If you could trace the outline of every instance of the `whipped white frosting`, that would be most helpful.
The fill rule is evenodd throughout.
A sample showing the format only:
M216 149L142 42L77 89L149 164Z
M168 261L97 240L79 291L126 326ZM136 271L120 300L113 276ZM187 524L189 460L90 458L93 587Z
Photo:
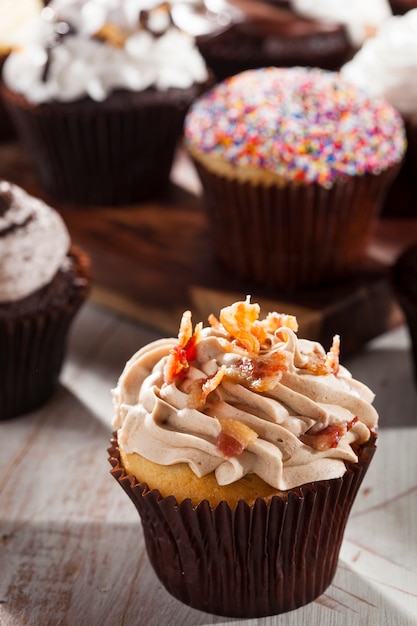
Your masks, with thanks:
M404 115L417 114L417 9L413 9L404 15L391 17L381 28L376 36L366 42L363 47L341 70L343 77L358 86L367 90L371 96L383 96L397 109Z
M42 12L40 17L32 22L32 32L28 44L12 53L5 63L3 74L6 85L14 91L23 95L34 104L50 101L71 101L87 96L97 101L103 101L113 90L122 89L140 91L152 86L165 91L168 87L186 88L195 83L204 82L208 76L205 64L195 45L194 37L176 28L171 21L167 10L154 0L52 0ZM144 21L140 25L140 14Z
M0 0L0 50L8 51L25 42L27 36L28 24L39 15L44 5L42 0Z
M23 189L6 181L0 181L0 303L16 301L30 295L51 281L59 269L65 262L70 243L70 237L64 222L57 212L40 200L27 194Z
M249 311L243 326L237 315L236 334L231 334L221 323L202 329L197 327L189 342L173 339L162 339L142 348L128 361L113 393L115 412L113 426L117 429L119 445L127 453L137 453L158 464L167 465L185 462L199 478L213 471L220 485L231 484L247 474L256 474L274 488L285 490L312 481L340 477L346 470L345 461L358 461L351 444L366 442L377 425L378 417L372 403L374 395L368 387L353 379L350 373L338 363L337 339L328 354L319 343L298 339L293 322L287 325L286 316L270 313L263 323L256 320L260 308L245 301L222 310L220 320L232 319L237 309ZM222 435L236 432L237 440L243 423L244 434L242 448L235 454L227 455L221 444ZM175 355L185 357L180 346L189 346L194 340L195 348L188 366L176 376L169 376L179 362Z
M372 36L392 13L388 0L291 0L291 4L293 9L302 15L310 18L341 23L345 26L351 41L354 46L359 48L368 37Z

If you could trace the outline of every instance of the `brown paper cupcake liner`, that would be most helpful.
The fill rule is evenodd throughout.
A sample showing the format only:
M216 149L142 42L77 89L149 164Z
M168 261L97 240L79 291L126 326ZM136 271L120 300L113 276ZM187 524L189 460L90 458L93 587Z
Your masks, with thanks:
M74 317L87 297L89 285L89 269L87 257L74 246L71 251L71 256L76 259L79 276L78 283L74 287L66 303L58 302L47 302L36 311L22 311L14 316L0 317L0 421L23 415L40 407L51 397L56 388L65 355L67 335Z
M145 483L139 483L134 476L126 474L121 465L116 433L109 451L109 461L113 468L111 473L132 500L140 515L149 559L160 581L172 595L186 604L200 610L225 616L251 618L278 614L295 609L314 600L330 585L336 570L341 543L348 516L358 490L375 451L376 435L360 450L358 463L349 463L343 478L312 483L287 492L286 499L274 495L269 504L259 498L253 507L241 500L234 511L224 500L213 510L205 499L195 508L188 499L178 504L173 496L163 498L157 489L150 491Z
M125 92L113 93L106 101L97 103L87 99L70 103L47 103L32 107L24 98L11 92L3 86L2 93L18 132L31 160L41 186L50 199L71 205L122 205L143 201L163 193L168 186L170 172L177 143L182 131L183 121L189 105L202 88L172 89L162 93L150 90L144 95Z
M362 267L368 243L386 192L397 172L397 167L386 170L377 176L371 174L355 178L327 189L317 184L306 185L288 184L283 186L255 184L233 180L212 173L196 162L196 166L203 185L208 216L211 221L214 247L220 262L230 271L236 275L264 286L290 291L330 283L357 273Z

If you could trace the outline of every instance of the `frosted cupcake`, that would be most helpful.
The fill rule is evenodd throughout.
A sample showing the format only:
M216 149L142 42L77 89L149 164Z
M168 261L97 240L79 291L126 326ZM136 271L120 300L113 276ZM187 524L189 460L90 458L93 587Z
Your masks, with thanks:
M7 419L25 414L43 405L52 395L56 388L65 355L67 336L73 319L88 295L90 279L88 258L81 250L72 245L67 229L58 213L38 199L29 195L22 189L6 181L0 181L0 415L0 419Z
M387 21L374 38L368 41L352 60L343 67L341 71L345 79L366 90L371 97L385 97L401 114L405 122L408 144L405 160L398 177L393 186L382 211L383 215L404 216L417 216L416 200L417 188L416 184L417 164L417 8L401 16L396 16Z
M3 95L19 132L26 146L43 189L54 200L71 204L119 205L144 200L162 193L167 186L175 148L182 131L183 120L189 105L203 90L208 76L205 64L191 36L180 31L173 25L167 3L128 0L124 2L84 0L52 0L33 24L32 43L9 56L3 70Z
M295 317L271 312L261 321L259 306L247 300L222 309L218 320L213 314L207 327L197 324L193 330L190 311L183 315L178 339L162 339L142 348L128 361L113 393L116 433L110 453L112 474L131 497L141 516L148 555L157 575L170 593L187 604L212 613L238 617L256 617L281 613L308 603L321 594L331 582L337 566L338 555L348 514L375 449L377 419L371 390L354 379L339 362L339 337L335 337L329 353L319 344L298 338Z
M200 175L218 258L232 273L266 286L290 290L323 284L350 276L361 269L376 216L402 160L405 148L404 129L400 115L383 99L369 97L335 73L305 68L265 68L243 73L220 83L194 103L185 120L185 142Z
M277 66L288 67L296 65L308 65L332 69L338 68L351 57L354 52L345 26L336 20L311 19L293 10L289 2L271 2L255 0L231 0L214 3L218 13L213 15L205 11L207 32L201 32L197 38L197 45L204 58L219 80L246 70L266 66ZM196 1L197 8L205 3Z

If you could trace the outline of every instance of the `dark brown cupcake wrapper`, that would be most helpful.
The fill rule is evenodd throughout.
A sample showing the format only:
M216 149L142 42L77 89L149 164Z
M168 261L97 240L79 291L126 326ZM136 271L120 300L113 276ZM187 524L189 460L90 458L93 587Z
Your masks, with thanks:
M67 335L74 317L88 295L90 278L88 260L82 251L72 246L71 253L77 260L80 273L79 282L74 288L66 303L45 303L45 306L34 312L24 312L13 317L0 317L0 421L23 415L40 407L51 397L56 388L65 355Z
M335 573L345 526L356 495L376 448L376 435L360 450L358 463L349 463L343 478L313 483L288 491L286 500L275 495L268 504L259 498L253 507L241 500L234 511L224 500L213 510L205 499L195 508L188 499L178 504L174 497L163 498L157 489L150 491L145 483L140 483L131 475L127 475L121 465L116 433L108 452L112 468L111 473L132 500L140 515L149 559L159 579L172 595L186 604L200 610L225 616L250 618L279 614L307 604L322 594L331 582Z
M143 95L126 92L113 93L106 101L99 103L87 100L71 103L48 103L32 107L21 97L3 87L2 94L21 139L26 148L42 188L50 199L71 205L119 205L135 203L160 195L166 189L177 143L182 133L183 121L188 108L194 98L203 90L202 86L181 90L169 90L160 94L155 91L152 99L151 89Z
M304 185L289 183L283 186L255 184L233 180L213 173L195 162L204 189L207 212L212 225L214 247L222 264L235 275L267 287L279 288L288 291L325 284L353 275L362 268L368 243L385 195L400 166L394 166L378 175L369 174L336 184L328 189L316 184Z

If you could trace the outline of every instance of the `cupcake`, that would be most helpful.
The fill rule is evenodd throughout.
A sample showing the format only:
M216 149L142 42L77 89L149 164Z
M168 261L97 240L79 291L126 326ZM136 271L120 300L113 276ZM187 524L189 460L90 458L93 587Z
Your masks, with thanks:
M408 145L403 165L387 197L382 210L383 216L417 217L416 199L417 195L417 79L417 8L401 16L392 16L381 28L376 36L368 41L352 60L342 67L341 72L345 79L362 88L366 89L371 97L385 97L401 114L405 123Z
M391 282L395 296L404 314L406 322L408 326L411 343L411 351L414 368L415 380L417 385L417 242L410 246L398 257L391 270Z
M25 414L43 405L52 395L56 387L65 354L66 341L72 320L87 296L89 285L89 263L85 253L71 244L69 234L61 218L57 212L40 200L27 194L24 190L7 181L0 181L0 416L2 420Z
M339 69L386 18L391 12L387 0L377 0L361 2L322 0L261 0L221 0L214 4L197 0L188 4L188 13L196 12L201 19L183 20L184 27L194 26L199 50L219 80L246 70L269 66L289 67L298 65L318 67L331 70ZM185 9L180 9L177 14L183 16ZM217 10L209 12L212 5Z
M24 43L25 39L27 24L35 17L40 14L43 4L41 0L0 0L0 13L1 17L0 26L0 73L1 73L3 65L10 52ZM4 141L9 140L15 137L15 130L11 119L0 95L0 140Z
M375 449L378 416L372 405L373 393L339 364L339 339L336 335L328 353L319 343L297 338L297 320L291 315L270 313L261 321L259 306L247 299L222 309L218 319L211 314L207 328L200 323L193 329L190 311L184 314L177 339L162 339L140 349L127 363L113 392L115 435L109 452L113 475L133 501L141 516L148 557L162 583L173 596L196 609L226 616L251 618L282 613L306 604L322 594L333 579L347 517Z
M246 71L220 83L193 104L185 120L185 143L201 178L208 215L211 221L215 248L220 261L231 273L265 286L289 291L326 284L353 275L361 270L376 216L401 162L405 150L404 129L400 115L382 98L370 98L333 72L309 68L271 68Z
M311 19L295 12L291 8L291 3L273 3L255 0L231 0L215 4L217 11L217 21L211 17L207 22L207 32L198 33L197 40L198 47L206 62L219 80L246 70L267 66L277 66L310 65L330 69L337 69L352 56L353 52L346 29L343 25L335 21Z
M57 202L76 205L117 205L139 202L161 194L167 186L176 145L181 134L185 114L192 100L203 91L208 79L207 69L190 35L179 31L173 24L167 3L158 4L153 0L144 4L135 0L115 3L111 0L52 0L34 23L31 43L8 57L3 69L3 95L21 138L25 145L45 195Z

